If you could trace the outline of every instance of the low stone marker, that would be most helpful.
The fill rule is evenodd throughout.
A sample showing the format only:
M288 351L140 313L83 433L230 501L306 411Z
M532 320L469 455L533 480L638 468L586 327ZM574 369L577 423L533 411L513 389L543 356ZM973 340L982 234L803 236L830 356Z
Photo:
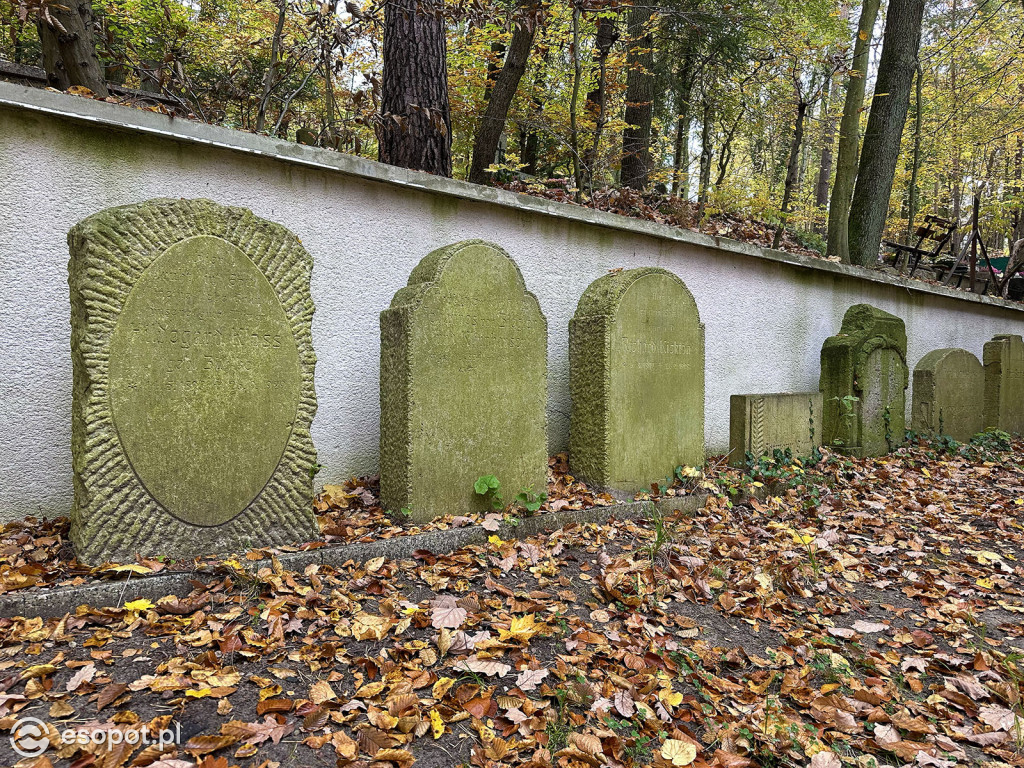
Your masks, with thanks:
M1020 335L997 335L984 345L983 355L985 376L984 399L984 428L995 428L1009 433L1024 434L1024 341Z
M965 442L984 429L984 415L983 398L985 374L983 366L974 355L963 349L948 348L934 350L926 354L916 365L913 374L912 427L913 431L947 435L958 441Z
M789 450L794 458L810 456L821 445L822 423L822 394L818 392L803 393L751 394L732 395L730 402L730 466L743 467L748 453L755 459L765 456L773 456L775 450Z
M629 493L649 489L651 483L665 479L679 465L701 466L704 460L704 331L694 299L680 278L661 268L642 268L606 274L592 283L583 294L570 325L569 353L572 408L570 435L570 468L575 475L598 487Z
M236 551L247 547L306 542L320 536L312 510L312 469L317 461L309 430L316 406L313 378L315 362L310 327L314 309L309 288L312 259L292 233L243 209L225 207L206 200L157 200L105 210L82 221L69 232L73 375L72 446L75 494L71 534L79 558L87 563L134 559L135 553L181 557Z
M546 429L547 324L534 295L526 290L518 265L499 246L472 239L432 251L413 270L407 286L396 293L389 308L381 313L381 498L386 509L397 512L405 509L415 521L426 521L445 514L457 515L486 508L489 500L473 491L475 481L490 474L500 480L503 499L508 502L523 489L539 494L546 491L547 454Z
M885 454L903 442L905 430L906 395L909 373L906 363L906 332L903 320L867 304L857 304L847 310L839 334L826 339L821 354L820 390L823 395L823 444L834 447L847 454L860 457Z

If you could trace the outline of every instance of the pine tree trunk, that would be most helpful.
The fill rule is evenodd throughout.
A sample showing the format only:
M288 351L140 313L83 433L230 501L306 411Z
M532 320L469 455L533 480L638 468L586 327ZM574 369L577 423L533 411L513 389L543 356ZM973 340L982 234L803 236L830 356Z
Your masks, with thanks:
M713 118L714 106L709 96L705 93L702 120L701 145L700 168L698 190L698 220L703 218L709 194L711 168L713 155L713 150L711 133Z
M923 75L922 68L918 65L915 81L916 93L915 104L914 139L911 174L908 197L907 243L911 242L914 230L914 224L918 207L918 180L921 156L922 107L923 91L922 79ZM900 270L902 274L903 266L901 262ZM903 259L909 258L909 253Z
M105 97L109 95L103 69L96 51L93 32L94 22L92 4L87 0L63 0L63 3L49 5L50 15L64 30L51 26L40 16L37 26L43 54L44 67L49 84L64 91L73 86L86 87L98 96Z
M909 96L918 62L917 58L921 35L924 0L891 0L888 9L879 68L849 218L849 247L852 264L869 265L876 263L885 223L902 134L909 106Z
M606 76L607 62L611 49L618 37L615 28L615 18L611 17L599 16L597 20L594 55L595 87L586 94L586 108L594 123L594 129L591 143L584 155L584 164L588 184L592 185L596 165L600 154L600 146L607 115L607 81Z
M451 130L446 67L446 27L443 15L443 0L392 0L386 5L385 14L381 115L377 130L379 147L378 155L380 162L451 177Z
M833 160L833 147L837 122L835 115L828 112L834 91L834 81L832 81L824 95L820 110L823 120L820 161L815 188L815 203L820 212L825 209L829 201L829 184L831 179ZM817 211L815 217L817 231L823 233L827 230L817 219Z
M655 80L653 72L653 37L651 33L652 5L633 5L629 17L629 49L627 55L626 105L624 119L626 126L623 131L620 185L642 191L647 187L650 168L650 150Z
M857 173L860 123L860 113L863 106L871 38L881 0L864 0L854 43L852 67L846 88L844 105L840 126L840 135L836 165L836 173L829 206L827 240L827 256L840 256L843 263L849 263L848 238L848 216Z
M673 168L672 195L678 195L682 189L683 197L689 197L689 137L692 110L690 103L694 80L693 73L695 56L691 48L683 56L677 82L678 89L676 97L678 102L676 106L677 118Z
M772 248L778 248L785 228L786 219L791 206L794 192L797 186L800 152L803 141L805 116L808 104L801 100L798 105L793 137L791 144L784 189L783 199L780 207L781 219L773 239Z
M537 16L538 4L535 0L521 0L517 8L515 27L504 63L496 78L476 133L468 181L479 184L486 184L491 178L486 168L494 163L500 140L505 128L508 112L528 63L534 37L540 22Z

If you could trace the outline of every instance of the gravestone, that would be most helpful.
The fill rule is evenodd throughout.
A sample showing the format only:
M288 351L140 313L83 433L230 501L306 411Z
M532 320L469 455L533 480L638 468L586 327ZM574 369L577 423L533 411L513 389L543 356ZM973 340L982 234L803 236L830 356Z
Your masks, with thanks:
M730 402L730 466L743 467L748 453L756 459L765 456L773 456L775 450L790 451L794 458L810 456L821 444L822 422L822 394L818 392L732 395Z
M523 489L539 494L546 491L547 452L546 447L546 322L535 296L527 291L517 265L503 249L482 240L468 240L431 252L413 269L407 286L396 293L389 308L381 313L381 495L384 508L395 512L405 509L416 522L448 514L457 515L487 509L488 499L474 492L474 482L483 475L495 475L501 483L500 493L507 504Z
M958 441L965 442L984 429L984 417L983 398L985 373L982 365L974 355L964 349L949 348L933 350L922 357L915 367L913 377L912 430L950 436Z
M984 428L995 428L1009 433L1024 434L1024 341L1020 335L997 335L984 345L983 355L985 376L984 399Z
M309 288L312 259L292 233L243 209L225 207L206 200L157 200L105 210L80 222L69 232L73 371L72 448L75 493L71 535L80 559L88 563L132 560L136 554L186 557L308 541L320 536L312 510L312 471L317 459L309 431L316 406L313 378L315 362L310 327L314 309Z
M847 310L839 334L826 339L821 352L820 390L823 395L823 443L853 456L872 456L885 454L901 443L905 432L906 392L909 376L906 360L906 335L904 322L899 318L866 304L857 304Z
M663 481L679 465L701 466L704 461L704 329L691 293L677 276L661 268L642 268L606 274L592 283L583 294L570 325L570 383L572 402L570 441L570 467L574 474L597 487L628 493L649 489L652 482Z

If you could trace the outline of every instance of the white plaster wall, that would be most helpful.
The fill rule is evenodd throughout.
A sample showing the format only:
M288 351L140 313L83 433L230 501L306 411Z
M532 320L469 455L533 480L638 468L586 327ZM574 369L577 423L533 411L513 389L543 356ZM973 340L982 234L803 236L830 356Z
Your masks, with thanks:
M528 286L538 297L549 324L549 451L567 449L569 424L567 324L585 287L610 268L657 265L677 273L693 292L707 331L706 435L711 452L727 450L730 394L817 390L821 342L837 331L847 306L866 301L906 320L911 367L931 348L962 347L981 357L984 342L997 333L1024 333L1024 312L992 304L926 293L841 274L728 250L556 217L565 207L547 206L549 213L460 198L220 148L58 118L39 111L4 106L0 97L0 520L35 514L66 514L71 506L70 425L71 375L66 233L75 222L106 207L160 197L206 197L225 204L244 206L295 231L314 257L316 380L319 408L312 432L323 468L317 482L336 482L377 469L379 316L419 260L432 249L465 238L486 238L509 250L521 268ZM175 120L91 102L87 108L112 120L175 126ZM63 111L77 109L74 98L45 95ZM220 141L246 141L245 137L203 127ZM365 163L359 166L383 177L389 170ZM315 150L302 150L304 158L328 155Z

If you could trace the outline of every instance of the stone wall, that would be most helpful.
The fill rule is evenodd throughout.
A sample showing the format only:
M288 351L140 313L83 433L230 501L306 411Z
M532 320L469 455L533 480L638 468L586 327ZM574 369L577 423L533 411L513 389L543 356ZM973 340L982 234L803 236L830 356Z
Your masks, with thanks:
M107 207L162 197L208 198L223 204L244 207L295 232L313 257L314 338L318 408L311 432L323 467L317 482L332 482L378 470L379 317L419 261L433 249L466 239L483 238L506 249L522 270L526 288L537 296L548 323L548 439L551 452L567 449L569 428L568 323L586 286L610 269L660 266L680 276L694 295L706 333L706 439L710 453L728 451L730 394L817 390L821 343L839 330L846 308L863 301L900 317L906 322L909 367L934 348L961 347L982 358L984 343L999 333L1024 334L1024 312L1018 306L946 290L648 223L410 172L335 153L73 97L0 82L0 398L0 521L30 514L67 514L72 502L70 337L67 233L76 222Z

